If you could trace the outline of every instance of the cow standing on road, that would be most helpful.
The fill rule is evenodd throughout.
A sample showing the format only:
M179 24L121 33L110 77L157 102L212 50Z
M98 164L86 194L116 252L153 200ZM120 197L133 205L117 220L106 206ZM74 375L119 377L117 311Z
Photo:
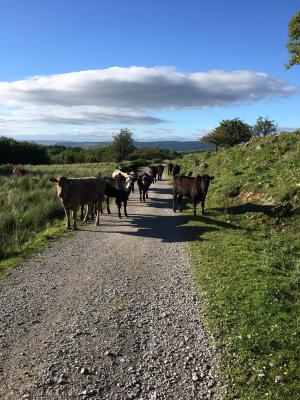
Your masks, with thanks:
M89 214L91 214L92 204L95 200L97 203L97 210L96 225L99 225L100 207L104 199L105 191L105 183L101 177L75 178L70 179L65 177L50 178L50 180L56 184L57 193L62 202L65 212L67 220L67 229L71 229L71 212L73 219L73 229L77 230L76 222L77 212L80 205L85 203L88 207L84 220L86 222Z
M156 181L158 171L157 166L149 166L149 174L152 178L152 182L155 183Z
M140 201L141 201L145 202L146 198L148 199L148 191L150 186L152 182L152 178L149 174L145 173L141 175L139 175L137 182L140 194Z
M173 163L168 163L167 166L168 171L168 175L172 175L173 167Z
M158 181L162 181L162 177L164 170L164 166L160 164L158 165L157 166L157 179Z
M176 212L176 201L178 201L180 211L182 212L182 197L188 197L192 199L193 205L194 215L196 215L196 207L197 203L201 202L202 210L202 216L206 212L204 211L206 195L207 195L208 189L210 182L215 178L212 176L204 175L202 176L193 177L183 176L175 176L173 184L173 211Z

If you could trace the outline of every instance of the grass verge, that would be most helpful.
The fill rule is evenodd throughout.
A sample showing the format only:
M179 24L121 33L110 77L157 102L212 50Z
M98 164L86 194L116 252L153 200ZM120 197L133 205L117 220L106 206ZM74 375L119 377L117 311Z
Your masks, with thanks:
M228 384L227 399L256 400L266 399L279 400L299 400L300 362L300 293L299 182L299 162L300 136L295 134L288 136L284 134L273 140L261 139L246 148L225 149L218 153L206 153L188 155L176 161L183 166L184 171L192 170L196 174L208 173L216 177L209 190L206 216L192 217L190 208L184 213L188 224L196 233L196 240L187 244L188 252L195 270L195 275L204 307L204 314L209 330L213 332L220 351L220 373L224 382ZM275 204L289 202L290 213L279 218L272 211Z

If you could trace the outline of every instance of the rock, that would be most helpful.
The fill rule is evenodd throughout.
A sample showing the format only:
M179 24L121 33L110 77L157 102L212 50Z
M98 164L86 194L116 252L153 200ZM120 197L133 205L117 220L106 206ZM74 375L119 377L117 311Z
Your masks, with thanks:
M278 382L282 381L283 378L282 375L276 375L275 378L275 383L280 383Z
M82 367L80 371L80 374L83 375L89 375L89 373L90 373L88 369L84 367Z
M192 379L194 382L198 381L199 378L196 372L193 372L192 375Z
M57 383L58 381L58 384L63 385L68 384L68 377L66 375L62 374L59 376Z

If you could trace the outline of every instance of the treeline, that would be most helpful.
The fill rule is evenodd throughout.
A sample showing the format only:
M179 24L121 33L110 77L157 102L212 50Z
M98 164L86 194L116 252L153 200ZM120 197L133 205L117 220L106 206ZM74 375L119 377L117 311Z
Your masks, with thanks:
M137 149L133 144L132 132L126 129L121 129L120 133L114 136L112 143L104 145L92 147L87 149L79 148L71 148L56 145L52 146L47 146L41 145L31 142L21 142L10 138L0 137L0 164L31 164L35 165L42 164L64 164L85 163L108 162L120 162L124 160L134 161L139 159L148 160L162 160L176 157L176 153L170 151L159 147Z
M275 121L271 120L266 117L259 116L255 124L252 126L244 122L238 118L232 119L222 120L218 126L206 135L198 139L203 142L215 145L217 151L219 147L230 147L234 146L238 144L247 142L251 139L257 137L263 137L276 134L278 131L278 126Z
M35 165L40 164L50 164L50 158L46 147L30 142L20 142L13 139L4 137L0 137L0 164L31 164Z
M113 150L113 146L110 144L97 146L86 149L74 147L70 148L62 146L47 146L47 152L50 158L52 164L60 164L83 163L108 162L119 162L125 160L133 161L140 159L150 160L155 159L160 159L160 160L173 158L176 154L168 150L162 149L159 147L134 149L133 151L128 153L124 158L120 159Z

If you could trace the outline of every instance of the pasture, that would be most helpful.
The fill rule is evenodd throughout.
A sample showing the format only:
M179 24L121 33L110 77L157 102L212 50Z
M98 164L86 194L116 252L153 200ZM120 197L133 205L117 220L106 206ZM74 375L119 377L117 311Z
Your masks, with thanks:
M50 177L63 175L69 177L80 177L98 175L110 175L115 167L115 163L95 163L91 164L81 164L24 166L27 174L18 178L11 175L12 166L0 166L0 274L19 261L19 257L26 255L31 251L39 247L50 239L65 232L64 212L61 203L56 194L54 186L49 180Z
M195 174L213 174L215 178L209 189L206 206L207 214L201 217L198 205L197 217L191 217L192 210L186 202L185 223L196 233L194 241L187 244L201 298L205 305L203 313L210 330L214 333L221 351L220 368L229 387L229 399L251 399L294 400L299 399L300 351L299 338L300 316L300 239L299 235L300 217L300 135L296 132L254 140L246 146L237 146L210 152L188 154L174 161L181 165L184 173L191 171Z

